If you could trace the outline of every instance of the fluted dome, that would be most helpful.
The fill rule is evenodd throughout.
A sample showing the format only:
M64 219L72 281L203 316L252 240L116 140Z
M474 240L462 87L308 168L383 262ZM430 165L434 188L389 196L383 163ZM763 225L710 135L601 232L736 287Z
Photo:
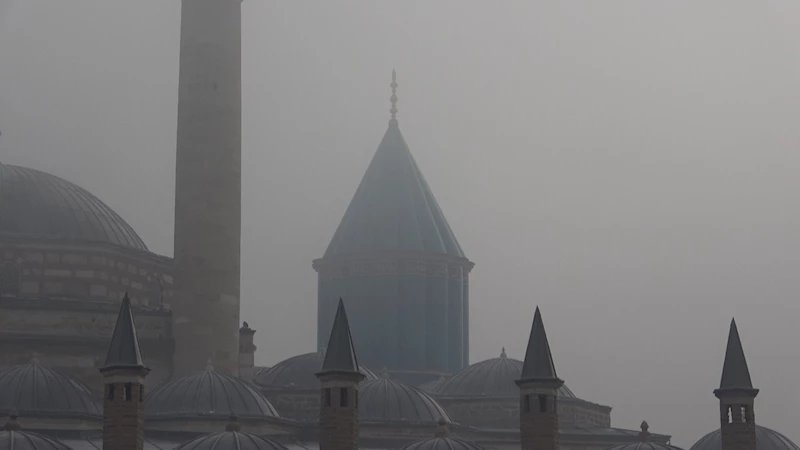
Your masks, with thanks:
M281 362L270 368L258 372L254 378L254 382L260 386L276 388L309 389L319 389L319 381L315 374L321 370L324 359L324 353L320 352L313 352L292 357ZM366 380L371 380L379 378L372 371L360 365L360 371L366 376Z
M14 410L21 416L35 416L92 419L102 420L102 409L94 399L89 389L79 381L57 371L41 365L35 360L29 364L13 367L0 374L0 414L8 414Z
M109 207L89 192L68 181L47 173L27 168L0 163L0 236L53 238L110 243L145 251L147 247L131 226Z
M0 431L0 450L72 450L70 447L58 441L36 433L16 430L18 431Z
M757 450L800 450L797 445L785 436L775 431L765 427L756 425L756 438ZM721 433L718 429L701 438L692 446L690 450L722 450Z
M459 439L447 437L438 437L429 439L412 443L401 448L401 450L484 450L483 448L473 443Z
M418 389L390 379L380 378L362 383L359 389L359 418L361 422L404 422L437 424L440 419L444 419L445 423L450 423L451 419L443 407L426 393Z
M278 417L278 413L264 396L253 386L237 378L216 372L209 366L205 371L170 381L151 392L146 401L146 412L148 420L158 420L204 418L228 419L232 416L249 419L258 419Z
M177 447L175 450L288 450L285 446L274 441L253 434L236 431L225 431L225 432L202 436L191 440Z
M519 396L519 390L515 381L521 378L523 362L506 356L505 350L503 350L500 357L487 360L473 364L433 387L429 392L438 397L474 397L478 396L515 398ZM565 384L558 391L559 397L575 398L574 394Z

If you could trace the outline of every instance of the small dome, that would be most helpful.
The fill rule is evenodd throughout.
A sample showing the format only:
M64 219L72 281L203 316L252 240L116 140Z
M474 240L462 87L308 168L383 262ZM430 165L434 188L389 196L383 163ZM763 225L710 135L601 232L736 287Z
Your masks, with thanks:
M649 431L649 424L644 420L641 424L641 431L639 434L640 442L634 442L626 443L611 447L607 450L681 450L681 448L670 445L651 441L652 434Z
M217 418L228 419L232 416L249 419L258 419L278 417L278 413L265 397L253 386L237 378L216 372L209 366L205 371L167 382L151 392L146 401L146 412L148 420L158 420L204 418Z
M438 437L434 438L412 443L401 448L400 450L484 450L483 448L473 443L459 439L447 437Z
M93 398L90 390L79 381L57 371L41 365L35 359L32 363L14 367L0 373L0 414L8 414L14 410L21 416L38 416L92 419L102 420L102 409Z
M757 450L800 450L798 446L785 436L775 431L765 427L756 425L756 440ZM692 446L690 450L722 450L721 433L718 429L701 438Z
M320 352L313 352L292 357L281 362L270 368L259 371L254 378L254 382L260 386L274 388L315 389L319 389L319 381L315 374L321 370L324 359L324 353ZM361 365L360 370L366 377L365 381L379 378L370 370Z
M436 424L443 418L446 424L452 422L445 409L426 393L418 389L390 379L380 378L362 383L359 388L359 418L361 422L407 422Z
M38 434L21 431L21 427L17 419L17 414L14 412L9 415L8 420L0 431L0 450L71 450L70 447L59 442Z
M288 450L285 446L274 441L255 435L238 431L225 431L225 432L207 435L195 438L179 446L174 450Z
M0 431L0 450L72 450L70 447L58 441L36 433L16 430L18 431Z
M521 378L523 362L512 358L508 358L503 350L500 357L483 361L470 365L428 391L436 397L475 397L479 396L498 397L519 397L519 389L515 381ZM575 398L574 394L565 384L558 391L559 396L565 398Z
M147 251L147 247L131 226L115 212L91 193L66 180L47 173L27 168L0 163L0 236L69 239L110 243L140 250Z

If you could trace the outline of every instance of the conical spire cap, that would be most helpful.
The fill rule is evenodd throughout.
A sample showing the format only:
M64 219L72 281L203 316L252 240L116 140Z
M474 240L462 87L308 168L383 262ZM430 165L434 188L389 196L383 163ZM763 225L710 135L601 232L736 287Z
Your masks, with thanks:
M348 320L343 300L340 297L337 311L326 350L323 365L320 374L331 372L356 374L363 377L359 370L359 368L351 334Z
M753 387L748 367L744 353L735 319L732 319L730 327L719 390L718 388L714 393L718 395L727 391L738 391L736 392L748 391L755 395L758 391Z
M535 313L527 348L520 381L550 381L562 383L560 379L558 379L551 352L539 308L537 307Z
M122 301L118 317L111 340L104 366L99 370L104 371L113 369L128 368L147 369L144 365L140 350L130 299L126 293Z

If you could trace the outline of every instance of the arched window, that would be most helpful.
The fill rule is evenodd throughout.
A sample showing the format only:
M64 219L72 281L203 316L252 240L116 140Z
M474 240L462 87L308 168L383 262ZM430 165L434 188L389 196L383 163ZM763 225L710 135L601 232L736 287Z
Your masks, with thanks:
M18 296L20 287L20 272L19 268L16 264L8 262L0 263L0 296Z

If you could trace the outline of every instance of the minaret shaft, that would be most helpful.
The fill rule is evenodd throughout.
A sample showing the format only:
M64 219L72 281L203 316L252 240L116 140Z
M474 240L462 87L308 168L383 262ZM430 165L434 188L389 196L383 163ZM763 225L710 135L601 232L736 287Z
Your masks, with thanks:
M219 371L235 375L238 370L241 208L241 2L234 0L184 0L182 4L176 170L175 230L176 294L172 303L175 344L174 375L179 376L202 370L210 356Z

